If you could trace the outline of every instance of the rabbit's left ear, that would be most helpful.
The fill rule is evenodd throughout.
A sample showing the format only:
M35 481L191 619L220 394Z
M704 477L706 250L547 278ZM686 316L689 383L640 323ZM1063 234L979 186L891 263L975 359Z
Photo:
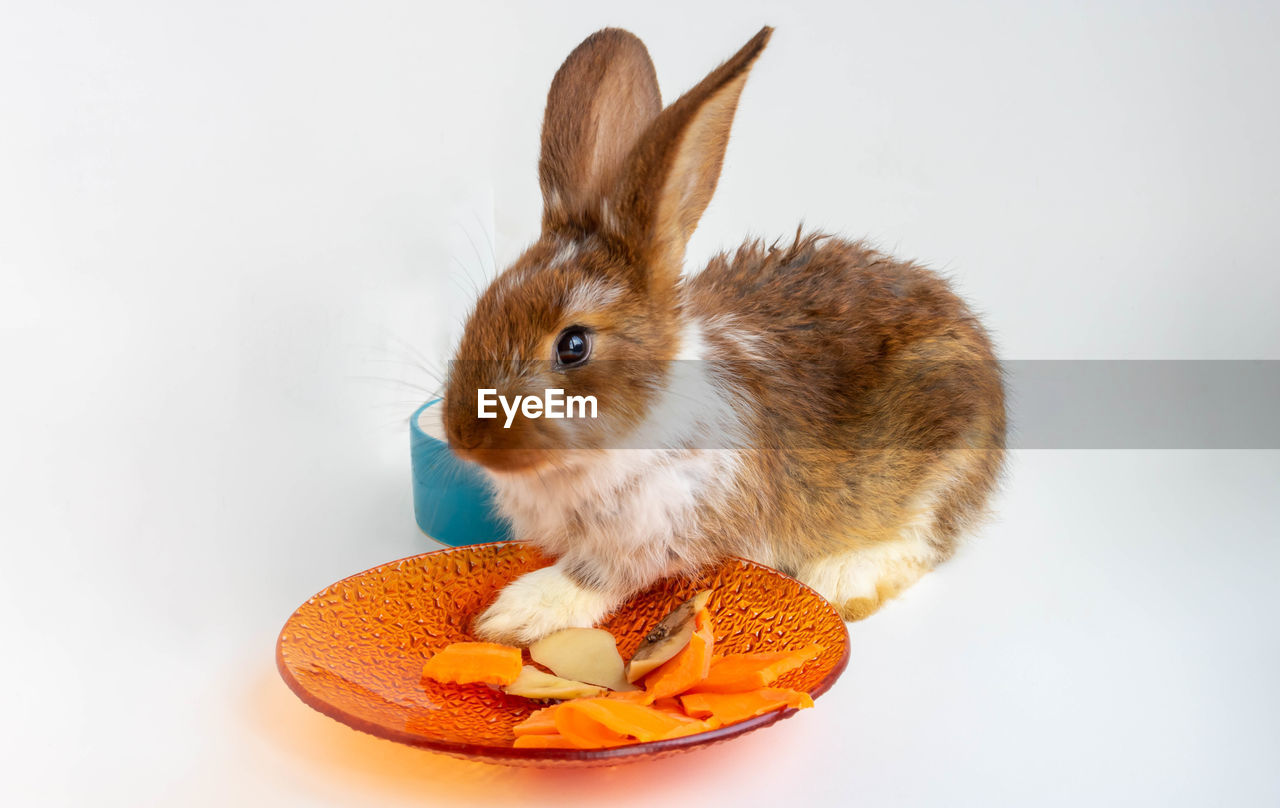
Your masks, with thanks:
M661 110L661 100L654 67L642 40L623 29L605 28L589 36L566 59L553 80L548 96L543 128L539 176L544 200L543 229L545 233L567 226L591 230L597 221L602 196L614 186L624 162L639 138Z
M766 26L733 56L665 110L654 121L636 145L605 208L604 226L627 244L634 255L641 257L645 282L661 287L673 285L681 270L686 245L716 188L739 97L754 63L767 44L773 29Z

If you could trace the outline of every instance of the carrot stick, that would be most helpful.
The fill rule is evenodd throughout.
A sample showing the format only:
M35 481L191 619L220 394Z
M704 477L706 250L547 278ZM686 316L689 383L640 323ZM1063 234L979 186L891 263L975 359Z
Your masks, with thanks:
M688 715L703 718L718 718L725 726L784 707L805 708L814 706L811 697L805 692L778 688L761 688L750 692L728 694L708 693L690 693L679 697Z
M521 649L500 644L481 642L460 642L448 645L431 657L423 666L422 677L440 682L461 684L480 683L495 685L506 685L514 682L521 672Z
M768 686L779 677L802 666L822 652L823 646L812 644L803 648L789 652L734 654L720 657L712 662L708 676L687 690L692 693L736 693L756 690Z
M709 614L704 609L699 611L696 617L695 630L688 644L674 657L647 675L644 680L645 690L651 694L655 700L675 696L687 690L706 678L710 671L712 650L714 642Z
M650 707L621 700L605 698L577 699L563 703L559 712L570 712L587 717L611 731L645 741L658 740L666 734L688 723L688 719L654 709Z
M627 735L610 729L580 709L571 709L570 706L586 700L578 699L561 703L555 714L555 721L558 732L577 748L604 748L634 743ZM614 702L620 705L624 702Z
M515 748L578 748L575 744L563 735L553 733L549 734L532 734L517 736L513 744Z
M513 732L517 737L532 734L556 734L555 713L559 705L553 705L535 711L523 721L513 727Z

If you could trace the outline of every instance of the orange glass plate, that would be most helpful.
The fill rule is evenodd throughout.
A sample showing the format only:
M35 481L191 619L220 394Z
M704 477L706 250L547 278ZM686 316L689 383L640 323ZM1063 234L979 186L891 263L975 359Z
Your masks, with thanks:
M540 704L479 685L453 685L420 680L424 660L449 643L476 639L469 631L471 620L495 598L497 591L519 575L551 563L530 547L512 541L443 549L386 564L337 582L308 600L285 623L277 643L277 667L288 686L309 706L351 727L380 737L460 757L510 765L553 766L609 765L673 754L736 737L795 714L793 709L772 712L731 726L671 740L594 750L512 748L513 729ZM815 699L831 686L847 665L849 640L843 620L825 600L804 585L763 565L732 557L694 579L667 579L635 597L599 625L616 636L623 657L628 659L647 631L674 607L700 589L710 589L717 654L783 650L818 642L826 649L815 660L779 679L775 686L808 691Z

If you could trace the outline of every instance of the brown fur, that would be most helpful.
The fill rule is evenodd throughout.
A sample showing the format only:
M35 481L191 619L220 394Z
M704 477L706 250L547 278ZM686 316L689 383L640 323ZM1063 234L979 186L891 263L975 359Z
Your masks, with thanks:
M651 62L638 38L612 28L594 34L570 55L553 80L544 123L539 174L545 201L542 237L484 292L468 322L450 373L445 400L445 429L454 450L500 474L566 473L570 457L601 450L644 420L672 370L689 319L721 326L704 330L710 354L746 403L739 411L753 445L739 448L740 474L723 496L699 502L691 527L670 546L671 562L688 568L730 552L760 558L794 574L849 553L878 558L875 590L836 604L848 620L867 616L954 552L958 535L980 517L1002 467L1005 425L1002 379L988 338L980 323L940 276L912 263L894 260L858 242L801 233L786 247L750 243L713 259L704 271L683 282L679 277L686 244L716 187L733 116L749 71L772 35L768 27L678 100L662 111ZM554 387L598 397L601 418L581 425L517 418L511 429L474 418L476 389L494 386L510 397ZM572 557L567 574L582 587L634 591L651 566L589 555ZM587 326L596 337L591 361L580 367L559 370L551 361L555 337L570 325ZM591 508L584 507L551 528L554 535L524 537L562 548L592 541Z
M745 515L722 527L727 534L749 536L759 531L788 537L774 558L783 568L796 569L802 561L852 546L878 543L909 521L915 494L958 475L961 479L935 507L939 528L931 536L940 559L951 556L956 536L979 515L998 474L1004 443L1005 420L1000 372L984 329L939 276L913 264L894 261L860 244L811 234L784 248L744 245L732 257L721 254L688 283L689 306L703 315L731 317L742 331L763 336L754 349L768 360L738 358L732 376L758 402L756 431L771 436L769 450L758 452L748 500L726 512ZM734 345L719 346L732 357Z

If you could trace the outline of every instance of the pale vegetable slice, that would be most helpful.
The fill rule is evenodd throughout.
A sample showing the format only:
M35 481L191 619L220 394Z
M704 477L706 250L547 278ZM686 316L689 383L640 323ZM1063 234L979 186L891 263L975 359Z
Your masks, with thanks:
M609 632L601 629L569 628L550 635L536 642L528 648L532 659L552 670L557 676L618 691L635 690L624 676L624 664L617 650L615 639Z
M521 672L514 682L502 688L507 694L534 699L571 699L603 696L608 690L604 687L567 679L547 673L531 666L522 666Z
M711 590L702 590L680 605L658 623L645 637L627 665L626 672L627 681L634 682L671 659L687 645L695 630L695 616L706 604L711 594Z

